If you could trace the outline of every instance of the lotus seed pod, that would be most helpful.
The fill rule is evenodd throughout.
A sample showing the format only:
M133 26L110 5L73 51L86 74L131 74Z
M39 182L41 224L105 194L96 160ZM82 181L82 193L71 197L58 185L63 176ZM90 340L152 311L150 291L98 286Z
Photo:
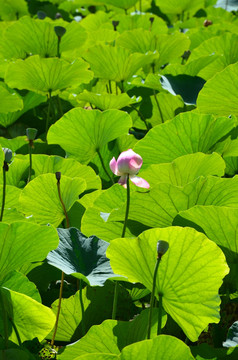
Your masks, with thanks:
M60 26L55 26L54 29L55 32L58 37L59 38L60 38L65 34L66 30L64 27Z
M56 172L55 174L57 181L60 181L61 177L61 172Z
M112 21L112 24L114 28L114 31L118 30L117 29L118 24L119 26L119 21Z
M7 163L11 163L10 162L12 158L12 152L11 150L7 148L3 148L3 149L5 156L5 160L3 160Z
M26 131L26 133L28 140L34 140L36 137L37 133L37 129L33 128L27 128Z
M38 11L37 14L38 19L42 20L45 19L47 15L46 14L44 11Z
M157 252L158 258L161 258L167 251L169 247L169 243L168 242L163 240L159 240L157 243Z

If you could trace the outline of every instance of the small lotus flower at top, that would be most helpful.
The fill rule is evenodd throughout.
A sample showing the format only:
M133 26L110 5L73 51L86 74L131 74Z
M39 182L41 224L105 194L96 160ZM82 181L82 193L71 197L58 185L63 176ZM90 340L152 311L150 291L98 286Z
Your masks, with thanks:
M110 162L110 168L113 173L118 176L120 176L118 183L126 188L127 186L127 177L129 176L130 179L136 186L149 189L150 186L148 182L142 178L136 176L138 173L142 165L143 161L141 156L137 154L131 149L128 150L123 152L119 155L117 161L114 156L113 158Z

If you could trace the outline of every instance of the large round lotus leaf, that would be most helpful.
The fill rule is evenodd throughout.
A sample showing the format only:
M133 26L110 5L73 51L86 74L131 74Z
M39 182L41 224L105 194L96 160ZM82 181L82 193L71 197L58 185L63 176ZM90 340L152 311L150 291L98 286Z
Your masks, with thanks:
M189 49L190 42L189 38L185 35L181 33L176 33L172 35L163 34L157 35L151 31L139 28L140 29L129 30L131 31L125 31L116 41L117 46L121 46L126 48L133 52L138 52L144 54L149 51L153 51L157 50L159 54L159 58L156 60L156 67L159 68L161 66L181 57L185 50Z
M7 127L12 124L20 118L20 116L27 112L27 111L36 107L43 102L47 100L46 96L41 95L30 91L24 96L22 96L23 104L23 109L19 111L6 113L0 113L0 125L4 127Z
M110 260L114 272L128 277L128 280L132 282L140 282L150 290L152 290L153 275L157 254L156 248L158 240L166 240L169 244L169 249L163 257L158 270L155 293L157 297L161 293L164 310L177 322L191 341L197 341L200 334L206 327L210 323L219 323L219 309L220 299L218 293L219 288L222 284L222 280L229 271L223 253L215 243L211 241L204 235L191 228L169 227L164 229L153 229L145 231L136 239L117 239L112 241L108 247L107 254Z
M178 186L183 186L195 180L200 176L205 176L212 175L223 176L226 164L225 163L221 156L216 153L210 155L202 153L195 153L182 156L169 163L157 164L151 165L145 170L140 171L140 176L145 179L149 182L151 187L159 182L163 183L167 183Z
M20 96L13 90L7 88L3 82L0 82L0 95L1 99L0 108L0 113L4 113L13 112L20 110L23 108L23 102Z
M129 214L129 219L133 221L139 221L143 224L150 227L164 227L172 225L174 219L179 212L197 205L211 205L232 207L233 208L238 207L238 177L227 179L209 176L207 178L201 177L192 182L180 187L167 183L157 183L150 191L145 193L135 192L131 194L131 204ZM110 212L104 220L105 225L111 229L114 226L123 223L126 209L126 204L119 203L116 209L110 211ZM85 222L89 212L92 213L92 207L85 212ZM82 224L86 225L83 218ZM87 223L91 223L87 218Z
M164 89L170 92L171 94L176 95L180 95L185 103L189 105L195 105L197 100L198 95L205 83L205 80L198 76L192 76L184 74L179 75L175 76L169 75L164 75L162 76L160 81L163 88Z
M167 34L168 32L168 28L166 23L163 19L158 16L154 14L153 13L153 18L154 20L152 25L151 22L151 17L152 17L150 13L143 13L139 14L135 14L132 16L128 15L120 14L120 19L118 27L117 25L117 29L121 34L125 31L141 28L145 30L148 30L157 35L158 33L161 34ZM117 21L118 19L118 15L114 15L113 20Z
M208 237L221 247L225 255L230 268L230 272L226 279L226 285L230 292L237 290L238 286L237 276L238 252L238 241L237 232L238 222L237 217L238 213L238 209L219 206L201 206L197 205L185 211L181 211L174 221L177 225L188 226L198 228L199 231L204 231Z
M178 360L193 360L194 358L191 353L190 349L185 343L178 339L174 337L167 335L161 335L156 338L151 340L146 340L129 346L124 348L119 359L122 360L132 360L138 358L143 358L143 360L165 360L169 359Z
M19 269L23 264L35 261L40 261L44 260L48 253L58 246L58 238L56 230L51 227L43 227L36 224L21 222L16 222L8 226L6 223L0 223L0 245L1 249L0 270L1 278L11 271Z
M156 4L164 14L181 14L184 12L189 12L190 16L194 14L198 9L204 8L204 0L191 1L189 0L169 0L165 1L161 0L156 0L155 2Z
M0 14L1 20L5 20L7 21L12 20L16 20L20 17L24 15L28 14L28 10L27 3L23 0L0 0Z
M83 101L90 103L96 106L96 108L101 109L99 110L117 109L121 109L124 107L137 103L137 99L134 97L130 98L126 93L123 93L118 95L114 94L98 93L89 92L85 89L81 94L77 95L76 100L80 102Z
M202 113L206 113L224 115L238 115L238 110L237 97L236 95L238 91L238 63L236 63L228 66L222 71L219 72L210 79L206 83L201 91L198 96L197 103L198 111Z
M48 59L41 58L37 55L33 56L29 57L25 60L18 60L10 64L6 73L5 81L10 87L14 88L30 90L41 94L45 94L51 92L52 95L56 95L59 91L69 87L77 86L83 83L87 83L94 77L91 71L87 70L89 65L79 58L73 62L69 63L59 58L46 58Z
M106 280L116 276L111 269L110 263L105 254L109 243L100 239L95 236L87 237L82 234L77 228L70 228L68 229L58 229L58 233L60 241L58 248L50 252L47 257L48 263L58 268L68 275L72 275L77 278L82 279L90 285L95 286L103 286Z
M191 52L191 56L189 58L189 62L202 57L203 56L211 55L212 54L219 55L216 60L206 67L199 72L199 76L206 80L209 79L218 72L224 69L225 67L238 61L238 48L237 50L238 35L229 33L225 33L219 36L213 37L201 43L202 44Z
M86 189L97 189L101 188L101 182L99 177L95 173L91 167L81 164L77 161L73 159L69 159L56 156L52 156L37 154L32 154L32 169L33 167L35 177L36 177L42 174L51 173L61 172L62 175L72 178L78 177L83 179L86 181L87 187ZM28 156L24 156L25 160Z
M57 181L55 175L49 173L40 175L27 184L27 185L23 190L19 200L19 210L27 216L32 217L37 222L41 224L47 224L49 223L58 227L65 217L65 215L59 198L57 186ZM65 176L61 176L60 184L61 196L67 212L72 206L79 196L86 188L86 184L84 180L77 177L72 179Z
M146 136L136 144L133 150L142 156L144 162L144 166L166 162L170 162L180 156L197 152L207 153L217 141L227 134L228 134L235 124L234 119L224 117L220 117L216 119L211 115L206 115L189 112L179 114L173 119L157 126L150 130Z
M0 288L0 296L2 299L0 306L1 310L0 314L6 311L8 318L12 319L18 331L21 341L31 340L37 337L39 341L42 341L48 334L54 326L55 320L55 315L51 309L41 304L35 300L25 295L6 288ZM9 340L18 343L18 339L15 331L12 326L12 324L8 319L8 324ZM0 326L0 332L2 336L4 336L3 319L1 319ZM4 310L2 307L2 300L4 303Z
M7 30L4 34L3 41L0 46L0 53L5 59L18 58L25 58L27 54L38 55L42 57L48 57L57 56L57 46L58 40L54 30L55 23L47 20L32 19L28 16L26 16L9 26ZM62 38L60 45L60 49L61 53L67 51L73 50L82 46L87 38L87 32L75 21L70 23L64 22L59 23L62 26L66 28L66 32Z
M41 297L37 288L35 284L29 280L26 276L21 273L17 271L12 271L6 275L0 282L0 286L3 287L7 288L12 290L26 295L41 303Z
M59 144L64 150L83 164L87 164L104 145L122 135L126 134L132 125L131 117L125 112L118 110L108 110L104 112L101 112L97 110L91 111L80 108L76 108L68 112L59 120L53 125L50 128L47 135L48 143L53 144Z
M105 45L97 45L97 46L89 48L84 55L85 60L90 64L91 69L94 73L95 77L103 79L112 80L118 82L123 81L128 79L138 71L142 67L153 62L153 60L158 57L158 53L154 53L150 52L146 54L136 53L132 53L128 49L121 47Z

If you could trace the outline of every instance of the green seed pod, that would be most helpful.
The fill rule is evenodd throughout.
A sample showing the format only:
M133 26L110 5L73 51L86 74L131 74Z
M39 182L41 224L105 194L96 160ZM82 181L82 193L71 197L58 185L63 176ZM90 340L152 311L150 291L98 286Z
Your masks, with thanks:
M54 29L55 32L58 37L59 38L63 38L61 37L65 34L66 30L64 27L60 26L55 26Z
M159 240L157 243L157 252L158 258L161 258L167 251L169 247L169 243L168 242L163 240Z
M2 148L4 152L5 156L4 162L5 161L6 163L10 163L10 162L12 158L12 150L7 148Z
M37 129L33 128L27 128L26 130L26 134L29 141L32 140L34 140L36 137L37 133Z

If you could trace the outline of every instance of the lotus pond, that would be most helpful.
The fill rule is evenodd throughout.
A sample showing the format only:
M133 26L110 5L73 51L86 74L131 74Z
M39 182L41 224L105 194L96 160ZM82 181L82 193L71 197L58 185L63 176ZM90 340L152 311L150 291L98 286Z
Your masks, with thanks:
M48 359L71 360L217 360L238 360L238 152L238 0L48 0L0 0L0 189L0 360L21 360Z

